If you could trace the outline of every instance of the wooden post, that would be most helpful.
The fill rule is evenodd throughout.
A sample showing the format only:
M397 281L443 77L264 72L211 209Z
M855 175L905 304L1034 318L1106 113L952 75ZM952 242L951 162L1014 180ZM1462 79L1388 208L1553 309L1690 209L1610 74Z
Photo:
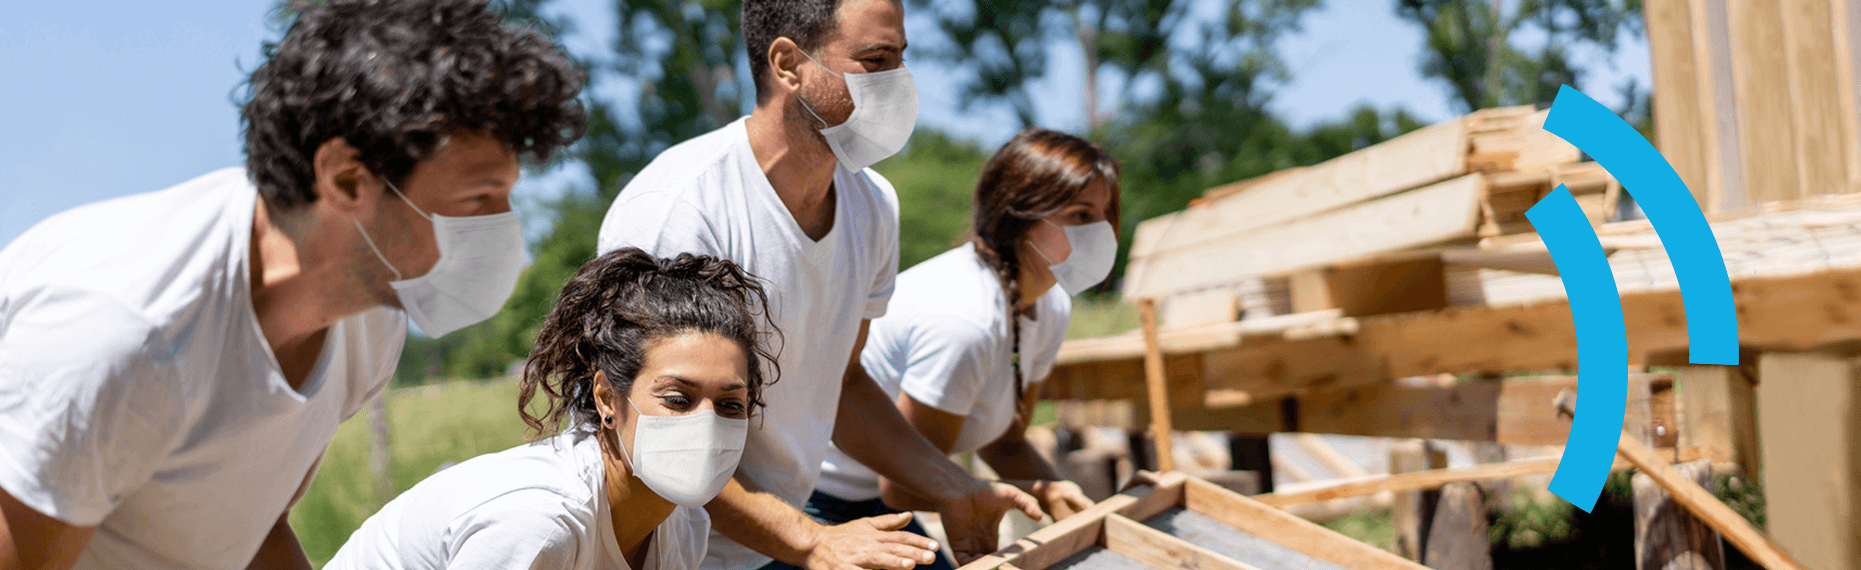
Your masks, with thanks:
M367 405L370 430L370 466L375 478L375 490L378 498L384 504L394 498L397 490L394 476L391 428L387 412L387 393L381 393Z
M1678 376L1682 425L1680 447L1696 447L1705 458L1717 463L1736 463L1752 481L1759 481L1760 461L1753 384L1742 366L1680 366Z
M1154 442L1155 464L1160 472L1174 471L1174 465L1171 445L1173 432L1171 423L1167 381L1163 357L1158 338L1158 323L1155 298L1144 298L1138 302L1141 317L1145 344L1145 368L1151 419L1150 430Z
M1769 570L1806 569L1793 556L1706 490L1685 477L1654 451L1623 432L1618 442L1618 454L1673 496L1675 501L1722 535L1755 562ZM1850 568L1845 565L1816 567L1820 568ZM1774 531L1778 528L1773 518L1770 525Z
M1231 469L1259 473L1258 488L1261 493L1273 493L1276 483L1274 472L1280 462L1275 460L1271 452L1268 434L1256 434L1229 433L1229 444ZM1286 469L1288 476L1296 480L1311 480L1311 477L1291 464L1285 464L1294 469Z
M1777 0L1727 0L1736 98L1739 117L1740 152L1743 157L1747 196L1753 204L1796 199L1802 194L1798 167L1798 142L1795 133L1790 88L1790 77L1785 45L1783 13Z
M1392 524L1395 528L1398 554L1410 559L1419 561L1423 558L1435 503L1439 494L1438 490L1398 491L1392 509ZM1446 457L1442 450L1425 440L1416 439L1392 441L1390 445L1390 473L1395 474L1445 468Z
M1422 564L1438 570L1492 570L1494 566L1490 551L1485 503L1481 489L1475 483L1459 482L1442 486L1427 536Z
M1861 360L1846 356L1814 353L1764 353L1759 359L1758 417L1768 524L1771 536L1806 566L1818 569L1861 568L1861 472L1856 472L1861 460L1861 418L1856 407L1861 393Z
M1638 473L1631 478L1634 497L1636 561L1638 570L1725 570L1725 559L1722 541L1718 533L1690 514L1681 506L1646 473ZM1676 470L1685 478L1705 488L1711 488L1711 460L1702 459L1676 466Z

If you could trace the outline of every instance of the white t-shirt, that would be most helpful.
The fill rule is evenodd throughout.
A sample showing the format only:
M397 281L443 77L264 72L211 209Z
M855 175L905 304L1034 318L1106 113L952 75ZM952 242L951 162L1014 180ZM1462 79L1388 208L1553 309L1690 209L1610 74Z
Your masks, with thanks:
M298 390L287 384L259 327L250 296L249 244L257 193L242 169L223 169L161 191L92 204L56 215L29 230L0 252L0 485L26 505L68 524L98 527L78 561L77 568L245 568L345 418L351 417L388 382L406 337L406 317L399 309L375 308L334 323L312 372Z
M891 312L872 322L860 360L864 368L895 400L901 390L917 401L938 410L965 418L951 453L970 453L1002 437L1012 426L1017 398L1012 368L1013 351L1004 293L993 272L982 262L971 245L964 245L925 261L900 274ZM1043 381L1051 371L1070 319L1070 298L1056 285L1035 302L1035 319L1019 316L1023 380L1030 386ZM879 498L878 474L836 448L829 451L817 488L821 491L852 502Z
M869 169L853 172L836 166L833 227L819 242L810 239L781 202L750 149L744 118L668 149L630 181L609 210L599 233L599 251L604 253L630 245L665 258L688 252L728 258L765 281L773 318L782 335L770 343L780 365L780 378L763 393L767 408L752 421L739 471L765 490L799 507L814 487L833 429L843 380L862 320L882 316L892 292L898 260L898 204L891 184ZM714 532L705 568L737 570L765 564L769 559Z
M551 438L471 459L433 475L404 492L363 523L326 566L325 570L556 569L569 570L630 569L616 540L609 508L600 446L592 431L578 428ZM676 507L654 532L643 570L697 570L704 555L710 517L700 508Z

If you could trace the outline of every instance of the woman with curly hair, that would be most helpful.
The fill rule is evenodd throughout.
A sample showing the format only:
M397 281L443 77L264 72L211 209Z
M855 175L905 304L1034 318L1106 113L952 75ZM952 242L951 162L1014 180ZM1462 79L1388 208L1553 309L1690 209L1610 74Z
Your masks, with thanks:
M1070 319L1070 297L1105 279L1115 259L1119 207L1118 164L1105 150L1077 136L1034 127L1020 133L990 158L975 189L972 236L965 244L899 273L892 311L873 322L859 361L869 375L891 394L904 417L944 453L975 452L1008 482L1035 496L1044 511L1059 520L1092 504L1076 484L1066 481L1027 444L1023 436L1039 386L1051 370ZM831 521L906 510L925 510L926 503L836 449L829 452L818 486L807 506L810 513ZM933 568L950 568L941 556Z
M757 280L727 260L688 254L665 260L628 247L588 261L566 285L543 326L522 377L518 408L534 437L557 434L516 448L475 458L431 476L387 504L356 531L328 565L329 569L545 568L667 570L696 570L706 551L710 520L703 509L735 472L751 414L777 371L763 344L766 296Z

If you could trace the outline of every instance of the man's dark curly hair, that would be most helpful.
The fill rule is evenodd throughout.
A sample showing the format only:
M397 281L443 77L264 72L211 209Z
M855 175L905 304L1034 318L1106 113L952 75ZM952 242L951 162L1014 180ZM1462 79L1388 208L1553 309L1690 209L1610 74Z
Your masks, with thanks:
M758 102L764 102L772 92L766 84L768 69L768 50L776 39L786 37L795 42L800 49L813 53L834 36L837 31L836 12L842 0L744 0L741 7L741 25Z
M264 44L265 62L250 76L243 111L248 174L270 204L287 211L315 201L313 158L319 146L339 137L360 152L360 161L374 174L399 184L452 133L467 132L492 136L533 164L546 162L555 151L582 137L588 117L577 97L587 78L552 41L534 29L508 24L481 0L323 0L293 2L288 8L298 14L282 41Z

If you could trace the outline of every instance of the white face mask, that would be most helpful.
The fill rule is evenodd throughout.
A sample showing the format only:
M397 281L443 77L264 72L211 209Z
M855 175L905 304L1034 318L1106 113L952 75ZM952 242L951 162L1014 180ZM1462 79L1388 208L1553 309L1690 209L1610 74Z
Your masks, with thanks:
M1059 226L1043 219L1047 223L1063 231L1072 251L1064 261L1056 264L1036 246L1032 247L1049 265L1049 269L1062 289L1070 295L1076 295L1105 279L1115 263L1117 247L1117 238L1109 222L1105 221L1081 225Z
M420 329L435 338L489 318L500 310L512 292L519 277L530 261L524 245L520 222L514 212L468 217L451 217L426 213L415 206L391 182L387 186L412 209L432 222L440 258L428 272L416 278L406 279L384 256L357 220L352 220L371 249L397 278L391 284L408 314Z
M804 55L824 70L844 80L855 108L842 124L820 129L840 164L850 170L858 171L894 154L904 147L915 127L919 103L915 86L909 71L902 67L893 70L843 75L828 69L803 51ZM823 124L827 123L803 100L801 104Z
M626 446L622 445L622 456L637 477L659 496L679 506L697 508L711 501L727 484L736 471L747 436L747 420L721 417L710 409L679 416L646 416L629 400L636 412L633 438L634 446L629 461Z

